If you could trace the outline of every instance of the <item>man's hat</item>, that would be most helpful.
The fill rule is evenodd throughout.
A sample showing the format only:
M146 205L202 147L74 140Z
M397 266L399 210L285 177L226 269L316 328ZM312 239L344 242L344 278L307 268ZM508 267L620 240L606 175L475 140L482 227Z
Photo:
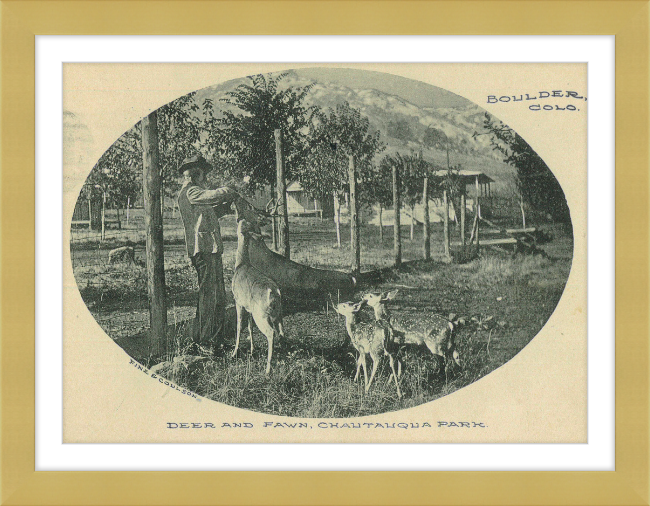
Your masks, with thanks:
M185 158L179 167L180 174L182 174L186 171L193 168L201 168L208 172L214 168L212 166L202 155L198 154Z

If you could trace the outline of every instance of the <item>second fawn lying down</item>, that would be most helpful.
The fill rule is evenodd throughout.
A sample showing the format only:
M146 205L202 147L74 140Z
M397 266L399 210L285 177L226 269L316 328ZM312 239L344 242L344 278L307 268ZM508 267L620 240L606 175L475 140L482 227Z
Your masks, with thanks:
M396 290L379 294L367 293L363 298L374 311L376 320L386 322L392 327L396 341L401 344L426 345L432 354L442 357L447 366L452 359L459 366L461 366L460 357L455 344L453 332L454 324L444 317L436 314L430 314L413 316L407 315L394 316L389 313L385 304L393 299L399 291Z
M238 244L235 267L232 283L232 289L235 301L237 316L236 342L232 357L236 355L238 349L242 327L248 317L249 339L253 353L252 326L251 315L259 330L266 336L268 343L268 352L266 368L266 375L270 373L274 339L283 337L281 292L276 283L264 274L250 265L248 254L248 245L251 237L255 237L257 227L242 218L238 223Z
M395 353L391 330L386 326L377 322L358 323L355 316L366 302L362 301L358 303L346 302L334 306L335 311L346 318L346 329L354 347L359 353L354 381L358 379L360 368L363 367L365 386L365 391L368 392L376 373L379 363L384 355L388 356L390 365L397 390L397 395L401 398L401 393L398 381L398 375L395 371ZM366 357L369 353L373 362L373 366L370 379L368 379L366 367ZM401 373L401 365L398 361L398 368Z

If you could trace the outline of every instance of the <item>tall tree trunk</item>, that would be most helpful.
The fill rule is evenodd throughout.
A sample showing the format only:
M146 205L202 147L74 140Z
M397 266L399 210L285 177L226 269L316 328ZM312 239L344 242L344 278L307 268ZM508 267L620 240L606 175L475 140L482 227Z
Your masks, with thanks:
M394 216L394 265L397 269L400 267L402 262L401 247L400 221L401 203L399 188L399 169L397 165L394 165L392 169L393 181L393 194Z
M356 275L360 272L360 245L359 222L359 213L357 208L358 204L357 200L356 179L356 173L354 159L353 155L349 155L349 168L348 170L350 194L350 213L351 239L351 253L352 251L351 267L352 273Z
M526 229L526 219L524 206L523 197L520 197L520 203L519 201L522 217L522 228Z
M279 234L279 246L282 253L288 260L290 257L289 229L287 201L286 194L286 182L284 166L284 161L282 145L282 135L280 129L275 129L275 133L277 181L277 196L279 204L280 213Z
M411 213L410 222L410 241L414 241L414 226L415 222L414 211L414 205L411 205L410 208Z
M277 222L277 218L276 214L277 212L277 206L275 206L275 210L271 218L272 232L272 246L273 250L277 252L278 248L278 243ZM275 190L276 186L271 184L271 194L272 198L276 194Z
M161 215L164 221L164 213L165 209L164 200L164 181L161 173L160 193L160 199Z
M130 208L130 197L127 197L127 201L126 218L126 222L127 228L129 224Z
M423 247L424 251L424 259L428 261L431 257L430 248L430 219L429 210L428 177L425 177L423 187L423 196L422 200L423 210L423 237L424 243Z
M379 208L379 229L380 243L384 244L383 243L384 234L383 225L383 207L380 203Z
M143 170L143 193L145 209L146 248L147 278L150 318L151 352L152 356L161 356L167 349L166 335L167 323L167 313L165 289L164 257L163 242L163 226L161 208L161 176L159 166L159 156L157 118L157 113L154 111L142 120Z

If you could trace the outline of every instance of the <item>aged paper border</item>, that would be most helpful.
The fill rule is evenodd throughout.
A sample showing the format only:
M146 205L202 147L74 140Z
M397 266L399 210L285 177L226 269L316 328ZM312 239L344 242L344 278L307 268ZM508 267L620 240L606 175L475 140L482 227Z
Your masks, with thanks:
M2 2L2 216L2 500L3 504L161 504L252 504L341 503L405 504L428 503L478 504L648 504L648 104L648 1L612 2L567 1L549 2L443 2L167 2ZM522 34L616 34L617 173L616 178L617 265L616 348L616 472L513 472L314 473L242 472L218 473L34 472L34 119L34 34L104 34Z

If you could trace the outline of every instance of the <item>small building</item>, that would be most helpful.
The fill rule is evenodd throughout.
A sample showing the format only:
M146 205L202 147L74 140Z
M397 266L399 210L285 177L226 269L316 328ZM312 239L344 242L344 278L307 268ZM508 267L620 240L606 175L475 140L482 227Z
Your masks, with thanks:
M323 219L323 202L319 199L315 199L309 195L298 181L294 181L287 186L287 207L289 215L300 216L317 216Z
M287 185L287 206L288 214L292 216L314 216L322 218L332 217L334 212L333 209L333 198L319 199L315 199L311 197L298 181L293 181ZM272 199L270 187L266 187L259 189L252 195L248 196L249 201L258 208L265 208L268 202Z
M461 181L461 183L465 189L467 196L472 196L477 194L481 197L492 197L491 184L495 181L485 174L479 171L460 169L457 174L457 175ZM439 170L434 173L434 177L443 178L447 176L447 170ZM476 188L474 192L470 189L468 192L467 186Z

